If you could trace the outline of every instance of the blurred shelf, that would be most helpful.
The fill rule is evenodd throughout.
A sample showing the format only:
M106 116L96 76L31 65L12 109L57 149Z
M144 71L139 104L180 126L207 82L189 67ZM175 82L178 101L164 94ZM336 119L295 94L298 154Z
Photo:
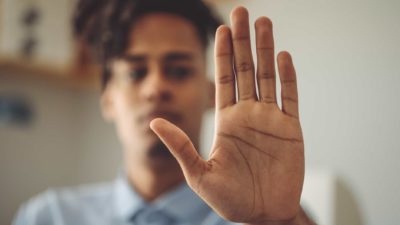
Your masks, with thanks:
M79 71L71 66L72 67L59 67L52 65L34 61L30 61L26 60L0 56L0 75L7 77L17 77L23 79L31 79L44 81L65 88L77 89L86 90L98 90L100 86L99 83L99 68L92 66L90 68L86 68L85 71Z
M230 2L229 3L237 1L238 0L204 0L205 2L213 4L226 3Z

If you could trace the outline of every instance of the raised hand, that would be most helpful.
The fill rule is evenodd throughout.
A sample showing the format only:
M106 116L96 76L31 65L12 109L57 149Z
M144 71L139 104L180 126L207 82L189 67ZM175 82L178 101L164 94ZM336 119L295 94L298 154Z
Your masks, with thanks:
M226 26L221 26L217 31L215 52L216 74L216 133L210 157L207 161L201 158L186 134L177 127L163 119L152 120L151 127L177 159L191 188L218 213L226 219L237 222L258 223L288 220L296 216L300 208L299 204L304 174L304 147L302 133L299 120L297 88L295 70L289 53L281 52L277 58L281 88L282 110L277 104L276 96L274 58L274 44L272 32L272 25L269 19L265 17L260 18L255 22L257 58L258 63L255 71L252 57L248 16L247 10L241 6L232 11L231 17L232 29ZM237 83L237 93L235 88Z

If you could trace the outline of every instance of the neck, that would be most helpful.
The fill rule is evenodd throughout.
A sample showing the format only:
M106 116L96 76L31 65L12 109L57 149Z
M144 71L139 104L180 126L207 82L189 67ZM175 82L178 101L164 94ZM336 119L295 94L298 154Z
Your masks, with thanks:
M138 161L137 157L127 156L125 159L125 169L129 182L142 197L145 201L150 202L156 199L162 195L170 191L176 187L184 181L184 176L180 167L176 160L172 158L168 159L160 159L160 162L155 162L145 163L142 161Z

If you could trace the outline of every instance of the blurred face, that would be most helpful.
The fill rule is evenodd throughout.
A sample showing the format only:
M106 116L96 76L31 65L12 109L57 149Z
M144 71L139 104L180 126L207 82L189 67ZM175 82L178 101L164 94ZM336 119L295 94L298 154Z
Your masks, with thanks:
M149 128L150 121L155 118L162 117L172 122L185 131L194 143L198 144L202 115L206 108L212 104L212 86L206 77L205 57L203 48L194 26L188 21L175 15L158 13L144 15L133 26L125 55L114 60L111 65L113 75L102 97L102 107L104 116L115 124L118 135L126 151L126 157L133 157L141 162L167 161L173 159L169 152L154 133Z

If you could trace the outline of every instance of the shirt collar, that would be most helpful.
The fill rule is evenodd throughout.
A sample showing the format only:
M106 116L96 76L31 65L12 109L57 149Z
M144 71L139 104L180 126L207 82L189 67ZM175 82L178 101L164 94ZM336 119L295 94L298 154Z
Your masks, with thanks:
M208 205L193 192L188 185L184 182L172 191L162 196L154 202L152 204L158 209L166 213L171 216L175 219L182 221L188 221L196 220L196 218L201 218L208 214L211 210Z
M114 185L114 193L115 207L115 211L119 218L121 218L125 221L129 221L133 217L147 205L145 201L135 192L129 183L127 178L124 173L120 173L117 178Z
M162 211L175 219L182 221L192 220L198 218L205 217L211 210L206 203L195 194L188 186L185 182L183 183L173 190L161 196L155 201L147 204L143 199L134 189L129 183L125 174L121 173L116 180L114 188L115 204L115 209L118 216L125 221L130 220L144 210L151 208Z

